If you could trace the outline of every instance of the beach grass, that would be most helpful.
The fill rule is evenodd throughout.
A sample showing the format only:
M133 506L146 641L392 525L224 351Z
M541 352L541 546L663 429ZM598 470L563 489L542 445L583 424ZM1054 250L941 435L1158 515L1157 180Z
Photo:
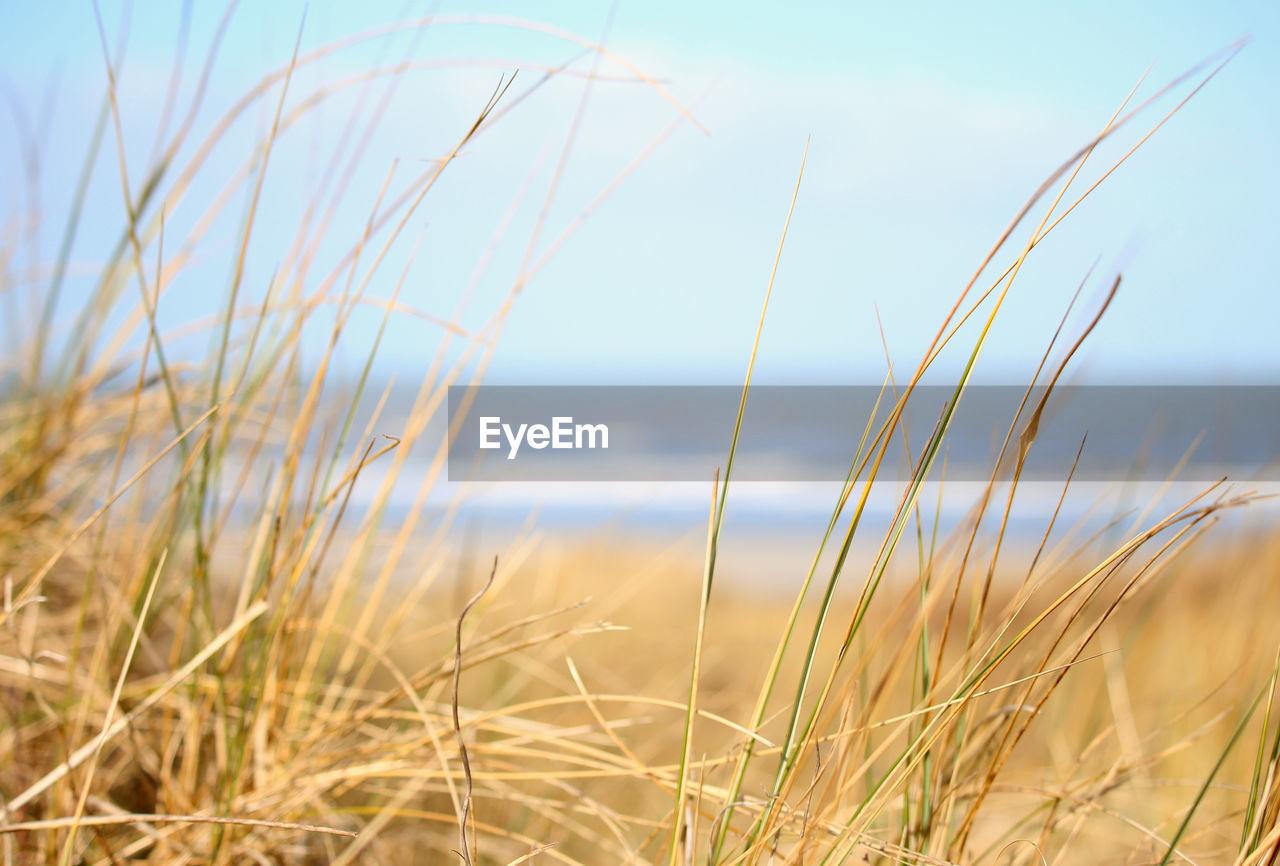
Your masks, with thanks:
M918 364L884 377L885 424L865 429L819 547L795 561L785 595L744 591L724 574L725 518L734 509L736 428L725 430L725 462L708 470L706 535L692 547L643 539L559 540L521 531L491 550L468 547L455 500L430 501L443 479L446 443L437 426L449 385L480 383L509 309L581 220L553 238L536 222L518 275L480 330L402 304L415 210L472 145L562 69L502 78L436 161L388 174L354 237L335 238L329 228L380 114L353 114L342 144L265 282L245 265L263 223L278 219L266 183L277 144L338 89L352 89L363 111L404 73L397 60L340 84L302 85L303 73L340 46L296 53L211 124L198 125L204 106L166 113L153 160L129 165L109 38L104 35L105 98L86 135L84 164L63 168L83 181L66 214L34 214L6 257L37 224L58 235L57 256L25 276L0 271L13 335L0 372L0 862L6 864L471 863L1276 863L1280 856L1280 721L1276 717L1280 535L1215 526L1255 498L1228 483L1206 485L1173 509L1136 509L1089 536L1052 516L1032 539L1010 538L1021 469L1042 417L1031 386L1054 385L1107 306L1052 339L986 486L962 524L941 535L925 491L944 474L948 425L1022 266L1041 241L1217 72L1238 46L1148 96L1135 93L1036 191L984 256ZM866 504L913 390L945 350L962 358L953 398L929 439L904 443L913 465L890 520L872 520ZM166 329L157 310L199 263L206 230L234 199L243 211L220 251L227 277L213 318ZM400 316L418 317L437 339L402 424L382 426L395 390L374 374L382 326ZM106 166L123 195L125 219L86 291L66 300L90 182ZM259 112L258 134L238 174L217 178L208 155L250 110ZM348 346L350 317L371 308L383 319L374 339ZM588 204L584 219L664 140L666 130ZM637 83L672 101L676 124L696 122L655 79L625 63ZM761 330L767 327L772 274L761 274ZM1094 151L1123 136L1126 145L1100 165ZM744 361L743 405L749 400L755 349ZM392 508L393 492L413 484L412 505ZM174 235L173 213L204 207ZM797 154L796 195L811 182ZM620 59L586 42L596 61Z

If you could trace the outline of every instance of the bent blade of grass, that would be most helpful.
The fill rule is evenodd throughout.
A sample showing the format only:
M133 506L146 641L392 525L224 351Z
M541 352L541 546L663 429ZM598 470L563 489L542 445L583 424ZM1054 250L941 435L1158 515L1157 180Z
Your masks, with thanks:
M453 146L447 158L434 166L421 183L415 182L402 198L409 202L407 209L380 250L364 281L368 281L427 194L446 168L472 138L480 131L510 84L509 80L500 83L466 132ZM357 633L363 634L372 624L378 604L391 578L401 552L416 521L419 505L435 476L435 467L425 476L414 505L403 522L393 552L375 580L358 619ZM379 520L391 491L394 476L407 458L409 447L417 433L406 432L402 449L391 476L385 479L370 515L366 519L365 528L372 528ZM353 568L344 567L339 570L337 581L326 603L326 618L336 618L354 588L351 584ZM304 684L313 681L320 662L321 646L314 643L306 654L301 674ZM316 376L306 394L304 415L312 414L319 399L320 377ZM416 404L409 425L414 428L433 412L436 404L432 402L420 413ZM337 669L344 673L357 661L349 645L337 663ZM380 216L371 216L370 225L391 217L399 211L401 204L396 202ZM296 424L291 436L298 449L306 433L300 425ZM322 358L321 371L327 371L333 346ZM345 264L341 262L325 281L325 286L338 275ZM359 555L361 545L355 544L344 565L353 561L350 557ZM294 721L302 707L297 703L288 712ZM430 386L425 380L419 395L419 403ZM358 249L351 254L353 270ZM333 708L327 702L322 711L328 712ZM366 226L366 237L372 232Z
M468 612L483 598L493 584L498 569L498 560L495 556L492 568L485 583L477 593L466 603L457 620L451 704L454 729L458 741L459 753L464 772L464 793L462 803L462 811L459 817L459 829L463 860L469 866L473 863L472 844L468 837L468 823L472 807L473 791L473 780L468 751L462 731L459 713L459 690L462 667L462 642L464 621Z
M1201 537L1211 525L1212 510L1207 510L1182 527L1153 554L1146 561L1116 594L1082 637L1078 641L1070 660L1077 660L1135 588L1150 575L1155 574ZM1038 717L1052 695L1062 683L1066 674L1066 670L1050 681L1020 729L1015 730L1017 718L1010 718L977 794L971 798L970 806L955 835L954 850L961 851L976 821L979 808L1017 745L1028 730L1033 719ZM1065 639L1070 628L1082 615L1086 607L1110 577L1116 573L1126 560L1122 559L1094 586L1071 614L1045 651L1040 664L1041 670L1049 665L1057 648ZM1028 686L1022 697L1016 700L1017 706L1027 706L1033 690ZM1200 526L1205 519L1211 522Z
M363 294L365 286L407 225L409 220L445 170L474 136L485 127L488 120L515 79L502 79L469 128L452 147L448 156L435 167L413 197L405 212L379 250L362 283L359 294ZM370 589L358 617L357 634L363 634L371 627L392 575L394 563L399 559L398 554L389 558ZM337 670L344 675L355 663L356 658L347 647L337 664ZM317 377L308 391L306 399L308 410L313 412L319 398L319 378ZM343 588L332 593L330 607L347 600L345 596L355 588L344 583ZM331 350L322 359L322 372L327 370L331 355ZM318 659L313 652L307 663L309 669L313 669ZM345 582L352 576L350 571L344 569L341 574ZM295 435L300 442L304 432L296 429ZM389 484L384 484L383 492L389 492Z
M948 704L954 707L934 719L932 725L923 731L898 753L888 770L882 775L855 810L840 834L842 838L856 839L866 832L870 821L878 811L891 781L913 771L923 756L949 725L970 703L974 696L1002 661L1007 658L1054 612L1103 571L1116 565L1165 528L1189 519L1202 518L1223 506L1214 503L1188 515L1180 509L1155 528L1132 540L1121 549L1113 553L1065 592L1040 613L991 659L981 666L962 683ZM1181 528L1178 537L1193 530L1193 525ZM882 752L888 745L887 740L881 747Z
M783 781L789 774L795 762L787 754L800 755L800 745L808 738L834 681L836 671L864 617L887 569L889 559L895 549L950 423L955 409L962 398L978 357L988 338L992 325L1025 261L1038 240L1046 233L1046 227L1070 185L1097 144L1121 126L1113 118L1100 134L1045 181L1015 218L979 268L957 302L956 310L980 274L1041 196L1061 177L1070 170L1070 176L1046 211L1018 257L992 289L1003 285L969 355L958 384L944 410L942 418L928 444L879 553L873 571L864 587L836 663L800 737L792 750L793 735L788 737L772 791L776 803ZM942 346L931 346L896 408L890 423L896 423L906 399ZM1124 161L1221 69L1220 64L1177 106L1136 144L1119 162ZM866 486L867 491L889 446L886 436ZM757 840L761 822L751 836L751 842ZM938 338L947 330L945 321ZM1122 119L1126 122L1139 109ZM1235 55L1230 52L1223 65ZM1096 183L1085 195L1097 188ZM792 712L799 712L798 703Z
M1037 434L1042 414L1062 374L1080 347L1097 326L1116 295L1120 282L1117 276L1103 304L1062 358L1019 436L1008 493L976 610L970 617L966 646L972 646L984 616L1000 553L1026 459ZM1088 272L1077 289L1035 372L1010 425L995 461L995 467L977 508L965 555L966 562L977 536L980 520L991 498L1003 462L1021 418L1069 313L1088 277ZM978 796L973 802L957 836L960 842L955 847L961 848L982 797ZM1082 442L1063 490L1063 497L1072 478L1084 446ZM956 751L958 761L963 748L963 736ZM954 807L954 801L949 801L948 810ZM1049 664L1047 657L1041 664ZM948 623L952 613L948 610ZM939 665L942 657L940 648Z
M587 217L670 136L683 120L683 115L663 131L605 187L566 229L550 244L545 252L519 277L495 317L472 337L471 344L444 378L434 396L430 396L430 390L448 340L448 334L438 350L430 371L420 390L414 413L415 418L427 418L445 394L447 387L458 378L482 340L487 348L474 384L481 380L488 356L514 300L528 281L535 276ZM381 587L400 557L414 527L426 497L442 467L444 451L442 447L437 453L430 470L423 478L408 516L403 522L394 544L394 549L375 584ZM463 490L461 489L448 508L448 517L442 522L435 536L437 541L444 538L460 503ZM491 248L478 268L454 316L455 322L491 254ZM371 518L375 523L383 510L390 484L384 484L383 491L376 500L379 504L372 509ZM411 597L416 602L428 588L429 580L420 581ZM517 103L536 90L550 78L549 74L515 99ZM514 202L499 231L500 235L514 213ZM401 606L393 618L397 622L410 605ZM402 461L409 451L405 447L397 459ZM477 130L488 124L477 124ZM503 112L494 112L494 118Z
M1018 261L1010 264L959 320L952 326L952 321L979 278L1033 207L1070 170L1073 176L1079 172L1073 168L1100 144L1170 92L1216 62L1217 66L1180 102L1098 180L1042 231L1033 234L1030 248L1034 249L1054 229L1161 126L1177 112L1248 44L1250 38L1244 38L1205 59L1164 85L1155 93L1108 127L1059 166L1041 185L1006 228L1000 238L988 253L960 295L925 354L924 366L930 365L991 293L1018 265Z

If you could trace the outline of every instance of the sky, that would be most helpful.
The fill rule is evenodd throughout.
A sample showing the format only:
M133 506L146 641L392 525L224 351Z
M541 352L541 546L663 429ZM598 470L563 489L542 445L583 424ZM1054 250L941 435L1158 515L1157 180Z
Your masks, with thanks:
M888 354L899 371L913 368L986 251L1042 179L1100 131L1139 81L1138 101L1246 35L1252 41L1037 248L1020 273L982 353L980 378L1019 383L1033 370L1077 288L1092 269L1065 331L1078 335L1119 272L1121 292L1076 361L1079 374L1109 381L1276 381L1280 365L1273 335L1280 315L1276 153L1280 153L1280 7L1273 3L815 3L553 2L541 3L243 2L233 9L192 134L174 164L185 164L228 106L263 76L323 44L398 20L437 14L435 23L357 42L297 71L285 101L289 109L320 89L388 63L419 62L399 79L339 198L307 284L313 290L361 233L386 178L397 192L448 152L502 79L520 69L503 105L512 109L449 164L368 282L369 297L389 298L404 272L400 301L424 313L497 336L486 382L727 384L742 380L805 147L807 158L760 345L758 380L781 383L879 383ZM52 258L106 86L105 63L91 2L9 3L0 8L0 74L6 107L0 127L0 202L5 260L16 272ZM284 260L313 190L326 189L331 154L350 155L347 118L365 123L387 93L385 79L340 89L282 135L266 170L247 261L245 299L256 299ZM151 159L182 32L182 3L103 1L102 16L109 50L122 53L118 91L126 161L134 190ZM253 188L239 183L161 302L161 322L171 328L219 309ZM178 250L268 127L281 89L275 84L222 135L182 200L166 213L166 250ZM62 313L73 312L123 225L117 152L110 132L92 177ZM399 316L387 327L379 369L409 380L428 365L445 332L426 317ZM1203 73L1139 116L1093 155L1065 200L1073 201L1187 94ZM193 3L174 116L185 114L224 7ZM521 291L498 328L493 318L521 274L673 123L676 127L576 228ZM368 306L352 318L340 352L355 367L376 335L382 311ZM978 332L969 326L939 365L957 371ZM31 304L22 298L0 306L9 340ZM33 242L14 240L36 214L41 230ZM545 68L567 64L564 73L535 88ZM604 43L607 58L583 50L582 43ZM35 153L39 183L23 170ZM513 27L507 15L546 25Z

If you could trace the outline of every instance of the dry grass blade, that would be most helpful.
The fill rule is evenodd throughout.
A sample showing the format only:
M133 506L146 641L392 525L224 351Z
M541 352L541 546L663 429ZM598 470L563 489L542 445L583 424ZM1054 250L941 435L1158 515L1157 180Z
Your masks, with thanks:
M484 585L468 601L458 616L455 634L455 649L452 684L451 703L453 723L464 774L464 784L461 814L459 816L460 854L469 866L474 862L468 826L473 804L474 783L469 756L460 718L459 701L459 690L461 678L463 650L463 629L465 618L472 608L482 599L492 586L497 573L498 561L496 555Z
M206 824L230 826L243 826L285 830L292 830L345 837L356 837L356 832L336 828L300 823L229 817L189 815L141 814L124 814L120 815L99 815L40 820L0 825L0 834L66 829L77 825L99 827L136 823L157 824Z

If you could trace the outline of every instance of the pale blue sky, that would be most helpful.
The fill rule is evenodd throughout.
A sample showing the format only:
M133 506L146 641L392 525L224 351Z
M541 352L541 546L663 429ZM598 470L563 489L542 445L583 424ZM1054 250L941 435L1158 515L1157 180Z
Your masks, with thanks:
M1280 7L1273 3L965 3L787 4L619 1L606 46L661 81L710 131L706 136L686 123L595 213L518 300L497 348L491 382L734 382L743 369L805 140L811 136L809 160L762 345L759 373L770 381L878 381L883 365L874 309L881 313L896 364L911 367L975 265L1029 192L1063 159L1098 130L1149 66L1147 93L1243 35L1254 42L1050 238L1028 265L994 334L982 369L989 378L1017 381L1032 367L1079 279L1097 257L1102 263L1075 323L1089 316L1118 264L1124 267L1125 287L1082 359L1097 376L1130 381L1170 378L1275 380L1280 369L1274 334L1280 314L1277 190ZM403 299L447 318L523 182L531 182L461 324L476 329L488 319L517 272L585 83L568 76L541 90L471 147L417 212L369 293L388 296L419 233L426 229ZM37 126L43 94L57 82L42 157L43 250L52 251L106 81L90 2L10 3L0 11L0 64L7 104L0 135L0 198L6 245L29 202L17 168L25 127ZM500 65L424 69L405 78L339 210L332 236L335 253L357 235L394 157L403 182L448 149L507 68L524 68L513 92L537 80L536 65L575 59L580 49L554 36L490 24L448 23L429 28L411 53L415 59L490 58ZM540 249L676 116L674 108L642 84L596 84ZM268 173L250 261L250 298L276 268L347 113L381 97L379 89L335 98L284 138ZM179 3L137 2L121 79L121 104L134 186L147 160L174 56ZM251 82L287 61L304 4L244 0L235 13L188 156L214 120ZM199 259L161 304L170 325L213 309L228 280L227 253L247 197L242 190L199 248ZM267 123L277 90L228 136L171 220L173 238L188 230ZM304 51L347 33L434 10L431 3L309 3L302 39ZM113 145L96 174L76 255L86 274L118 235L121 208ZM608 3L441 3L439 13L492 13L545 21L594 41L604 33ZM299 74L292 96L407 54L412 33L343 51ZM412 372L427 362L440 330L412 319L398 321L387 336L384 369ZM197 3L180 103L189 98L221 8ZM1122 135L1085 174L1091 180L1175 102L1166 99ZM378 317L358 317L345 352L357 359ZM114 44L123 6L104 1L107 31ZM29 263L19 244L12 267Z

